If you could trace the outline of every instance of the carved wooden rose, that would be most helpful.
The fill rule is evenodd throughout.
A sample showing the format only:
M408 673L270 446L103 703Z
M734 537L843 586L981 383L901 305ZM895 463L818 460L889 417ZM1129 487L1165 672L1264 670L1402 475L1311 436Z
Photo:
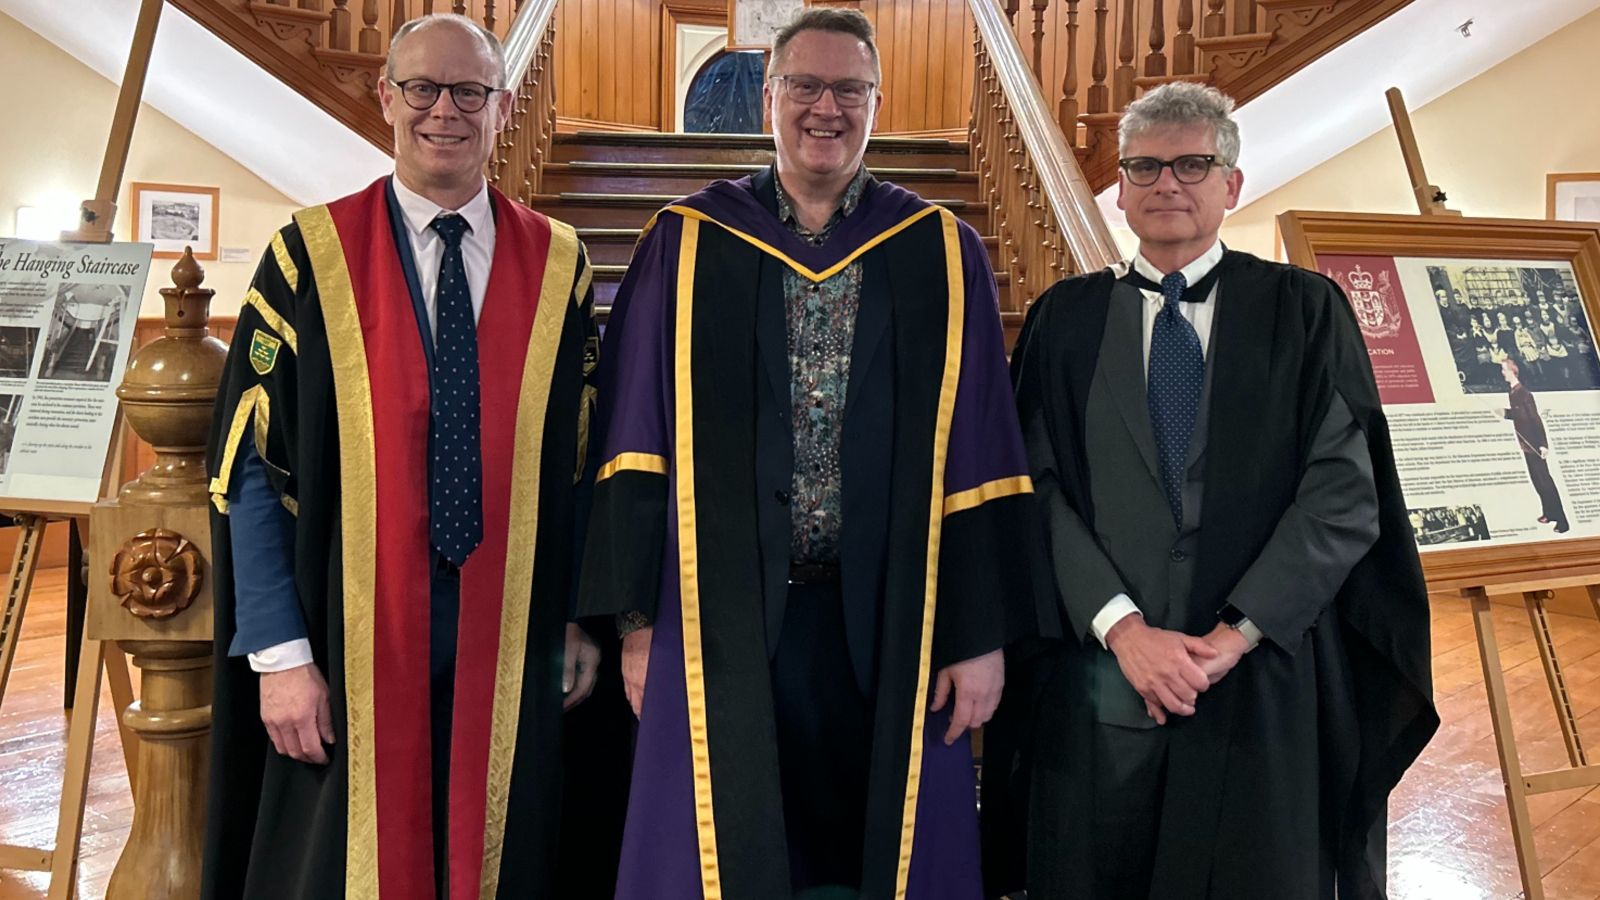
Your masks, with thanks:
M202 560L199 550L179 533L160 528L147 530L130 539L116 554L111 569L113 593L120 598L122 605L136 616L151 618L168 618L189 607L200 592Z

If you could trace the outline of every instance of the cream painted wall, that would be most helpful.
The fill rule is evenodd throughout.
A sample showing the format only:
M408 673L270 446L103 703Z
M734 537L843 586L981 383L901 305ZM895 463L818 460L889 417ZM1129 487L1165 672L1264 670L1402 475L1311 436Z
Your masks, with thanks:
M0 234L12 234L17 206L75 205L95 191L119 88L10 17L0 13L0 82L15 87L16 105L9 127L0 130ZM131 221L127 184L136 181L220 187L219 242L222 247L247 247L252 252L249 263L202 262L207 274L205 285L217 291L212 311L219 315L236 315L260 254L274 230L285 224L298 205L219 151L150 106L143 106L135 129L114 229L117 240L129 240ZM158 289L169 285L172 261L156 260L141 308L141 315L161 315L163 311ZM248 110L240 110L239 127L250 128Z
M1544 218L1547 173L1600 171L1600 105L1593 97L1592 85L1600 82L1600 13L1591 13L1411 114L1429 179L1448 193L1448 206L1471 216ZM1417 211L1392 125L1275 191L1234 212L1222 229L1222 238L1230 246L1270 258L1274 254L1277 214L1290 209L1412 214ZM1384 104L1383 96L1374 96L1373 104Z

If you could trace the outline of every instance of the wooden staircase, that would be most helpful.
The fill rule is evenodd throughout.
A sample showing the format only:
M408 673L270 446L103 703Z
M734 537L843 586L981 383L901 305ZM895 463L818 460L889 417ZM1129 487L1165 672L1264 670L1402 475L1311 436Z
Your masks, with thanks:
M637 133L581 132L556 135L552 161L544 166L543 191L530 199L533 208L576 226L595 267L596 303L603 309L610 305L644 223L660 208L719 179L737 179L761 170L773 162L772 138L768 135L680 135ZM1009 280L998 260L999 241L990 228L987 204L980 199L978 174L971 170L971 150L965 142L896 138L872 138L865 162L876 177L895 183L949 209L983 234L997 268L1003 309L1010 309Z
M1116 181L1116 129L1123 109L1144 90L1176 80L1211 83L1244 103L1412 1L1408 0L1029 0L825 0L862 10L876 23L885 57L885 95L914 98L959 82L970 112L935 131L965 130L968 140L903 136L874 138L866 162L875 173L950 209L984 235L997 276L1003 318L1013 334L1032 299L1063 275L1105 265L1121 255L1094 205L1093 194ZM565 0L559 15L556 0L169 0L335 117L385 150L391 139L375 103L374 88L392 31L414 14L450 10L467 14L504 38L515 84L514 114L488 171L492 182L517 199L579 228L597 266L596 291L602 310L610 304L641 228L662 206L719 178L739 178L771 163L771 136L663 134L618 122L619 130L564 132L558 108L593 66L595 53L624 52L587 31L574 34L572 12L621 0ZM972 50L959 59L916 54L916 29L902 26L930 14L967 20ZM632 80L659 93L664 87L640 58ZM930 99L926 109L960 110ZM965 73L952 82L950 65ZM577 47L595 47L580 59Z

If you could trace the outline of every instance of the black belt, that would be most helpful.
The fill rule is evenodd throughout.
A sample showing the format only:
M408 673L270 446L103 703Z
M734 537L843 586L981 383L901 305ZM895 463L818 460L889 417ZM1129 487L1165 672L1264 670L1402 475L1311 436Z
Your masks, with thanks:
M788 584L793 585L829 585L836 586L840 584L840 567L837 563L815 564L799 564L791 563L789 569Z

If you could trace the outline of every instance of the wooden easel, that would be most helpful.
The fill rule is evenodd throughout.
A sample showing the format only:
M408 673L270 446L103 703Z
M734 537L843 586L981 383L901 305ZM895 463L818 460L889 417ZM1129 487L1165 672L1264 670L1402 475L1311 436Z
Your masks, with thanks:
M1586 589L1595 617L1600 620L1600 567L1580 565L1570 570L1542 566L1537 561L1523 570L1508 569L1496 575L1475 574L1464 578L1428 571L1429 590L1454 590L1471 605L1490 713L1507 798L1513 839L1526 900L1543 900L1544 893L1527 798L1544 793L1600 785L1600 749L1591 755L1583 743L1550 626L1546 605L1557 589L1580 587ZM1567 752L1569 766L1549 771L1526 773L1522 769L1492 615L1489 591L1522 595ZM1386 95L1421 215L1462 215L1444 207L1445 193L1428 182L1408 114L1399 90L1391 87Z
M66 765L55 843L50 850L0 844L0 868L50 872L49 900L67 900L76 895L76 873L96 727L102 665L109 680L131 787L136 771L137 735L120 721L120 715L134 700L127 660L115 643L88 639L86 615L69 729ZM163 0L141 0L126 72L121 87L95 198L82 204L80 230L62 235L63 240L109 244L116 206ZM5 507L21 529L0 621L0 700L14 657L47 523L69 519L77 524L84 546L89 546L90 503L13 501ZM113 496L119 484L123 424L120 409L113 422L114 439L102 472L100 496Z

